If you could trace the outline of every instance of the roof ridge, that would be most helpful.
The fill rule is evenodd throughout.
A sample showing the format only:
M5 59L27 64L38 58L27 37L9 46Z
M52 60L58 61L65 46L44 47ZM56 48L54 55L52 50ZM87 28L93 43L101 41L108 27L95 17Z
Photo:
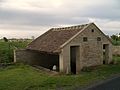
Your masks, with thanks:
M94 23L88 23L90 24L86 24L86 26L81 29L83 30L81 30L68 40L62 45L59 47L62 48L63 47L73 39L77 36L83 31L87 28L92 24Z
M30 43L26 49L30 50L34 50L42 52L46 52L51 54L52 53L58 53L60 52L60 48L62 48L62 46L65 47L63 46L70 42L72 38L77 37L75 36L79 34L76 33L80 33L81 29L83 31L83 29L84 29L90 24L86 24L82 25L72 26L68 29L64 28L66 29L61 28L63 29L57 29L60 31L53 31L56 29L52 28L45 33L38 37L37 39ZM79 27L80 29L76 29Z
M88 25L89 24L81 24L83 25L78 25L66 27L54 28L52 28L52 31L58 31L61 30L59 31L64 30L70 30L77 29L81 29Z

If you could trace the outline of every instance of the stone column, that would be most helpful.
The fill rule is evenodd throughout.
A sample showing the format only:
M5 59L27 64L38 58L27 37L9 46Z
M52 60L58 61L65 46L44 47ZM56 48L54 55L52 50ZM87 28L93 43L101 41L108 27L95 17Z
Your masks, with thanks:
M76 74L79 74L81 70L81 64L80 53L80 49L79 45L76 49Z
M64 65L63 57L63 49L62 51L59 55L59 72L63 73L64 72L64 68L63 65L64 67L63 63Z
M60 72L65 74L69 74L71 69L70 68L70 48L68 47L66 47L62 49L60 54L59 57L59 64Z
M112 61L112 45L110 44L106 44L105 49L105 60L106 58L105 63L108 64Z
M109 47L109 53L108 56L109 54L108 65L111 61L112 63L112 44L110 44Z
M16 50L13 50L14 56L14 63L16 63Z

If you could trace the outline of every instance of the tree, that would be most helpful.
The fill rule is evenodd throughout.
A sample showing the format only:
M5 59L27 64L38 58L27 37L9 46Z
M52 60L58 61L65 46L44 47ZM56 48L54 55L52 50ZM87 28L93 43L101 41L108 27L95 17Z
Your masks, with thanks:
M111 38L116 41L118 40L118 36L116 35L112 35Z
M5 37L3 37L3 40L6 42L8 42L8 39Z
M5 37L3 37L3 39L8 45L8 61L3 62L6 63L10 61L11 57L11 49L9 40Z
M120 32L118 36L119 40L120 42Z
M120 39L119 34L115 34L117 35L112 35L111 38L114 45L119 45L120 43Z

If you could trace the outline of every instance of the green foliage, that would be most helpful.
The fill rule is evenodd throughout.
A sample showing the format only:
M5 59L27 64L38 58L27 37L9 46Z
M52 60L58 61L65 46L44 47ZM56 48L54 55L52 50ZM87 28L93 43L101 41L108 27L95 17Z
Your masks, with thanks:
M112 41L113 45L119 46L120 44L120 39L119 41L113 40Z
M8 42L8 39L5 37L3 37L3 40L6 42Z
M111 38L114 46L115 45L120 45L120 37L119 37L116 35L112 35Z
M119 63L120 63L120 56L113 56L113 61L115 61Z
M10 41L6 42L2 41L4 40L0 40L0 63L9 63L13 61L13 50L17 48L19 49L24 48L26 47L29 42L27 41L22 42L20 41L8 42Z

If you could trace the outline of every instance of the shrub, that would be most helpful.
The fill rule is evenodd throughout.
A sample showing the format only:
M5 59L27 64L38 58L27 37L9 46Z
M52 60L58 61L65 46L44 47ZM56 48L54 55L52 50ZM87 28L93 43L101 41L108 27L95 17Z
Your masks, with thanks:
M13 51L15 48L16 46L18 49L25 48L29 42L28 41L24 42L14 41L16 42L6 42L0 41L0 63L8 63L13 62Z

